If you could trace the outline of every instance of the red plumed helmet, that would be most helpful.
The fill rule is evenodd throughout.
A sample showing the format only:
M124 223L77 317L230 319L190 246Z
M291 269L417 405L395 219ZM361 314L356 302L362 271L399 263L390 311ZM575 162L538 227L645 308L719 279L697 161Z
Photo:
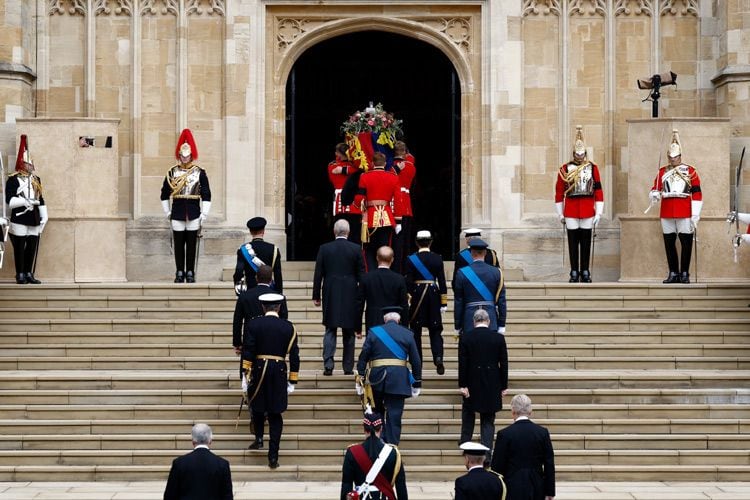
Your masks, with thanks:
M176 159L179 160L181 155L185 156L190 155L194 161L198 159L198 151L192 132L186 128L181 133L177 143L175 154Z
M27 136L24 134L20 136L20 140L18 154L16 160L15 171L21 171L25 170L24 163L29 163L33 165L33 161L31 157L30 153L28 149L28 143Z

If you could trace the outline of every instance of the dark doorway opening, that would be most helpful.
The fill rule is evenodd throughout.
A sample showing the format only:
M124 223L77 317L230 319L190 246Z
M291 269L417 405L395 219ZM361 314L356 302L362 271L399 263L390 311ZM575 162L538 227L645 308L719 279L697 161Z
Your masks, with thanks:
M460 84L455 69L447 57L434 46L409 37L378 31L365 31L341 36L321 42L302 54L291 70L286 86L286 168L287 260L315 260L319 245L332 239L332 211L333 189L328 180L326 167L333 158L334 146L344 139L339 127L353 112L364 109L370 101L381 104L403 122L404 139L416 160L417 176L411 193L416 229L429 229L434 236L433 250L450 260L457 249L460 223Z

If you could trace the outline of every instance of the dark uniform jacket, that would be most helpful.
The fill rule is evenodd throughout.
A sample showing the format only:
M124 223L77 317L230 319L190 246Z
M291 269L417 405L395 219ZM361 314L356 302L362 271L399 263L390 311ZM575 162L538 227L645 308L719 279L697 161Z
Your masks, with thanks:
M459 372L458 387L468 387L470 396L467 401L472 411L483 413L496 412L502 409L501 391L507 389L508 383L508 357L506 343L504 335L485 327L480 327L462 335L459 341L459 361L458 366Z
M264 264L271 266L273 272L272 287L276 293L283 293L283 283L281 265L281 254L279 249L274 245L263 240L262 238L256 237L250 243L257 257L262 260ZM257 286L256 273L251 266L243 254L242 248L237 249L237 258L235 270L233 277L234 284L238 284L244 275L247 289Z
M361 329L361 315L357 298L358 292L358 286L364 273L364 265L360 246L344 238L338 238L333 241L321 245L317 256L313 282L313 300L321 300L321 282L322 290L323 324L330 328Z
M380 472L393 484L398 500L408 500L404 467L401 463L400 456L397 448L394 448L386 460ZM340 500L346 500L346 494L365 482L368 470L362 471L349 448L347 449L342 469ZM373 434L362 443L370 459L374 463L383 447L385 442ZM375 493L370 497L374 500L385 499L379 493ZM397 461L399 466L396 471Z
M249 396L252 400L250 404L253 412L281 413L286 410L288 401L287 392L287 382L297 384L300 362L296 331L291 322L279 318L271 313L267 315L253 319L246 325L242 353L243 361L252 363L248 392ZM269 360L258 359L264 356L277 356L285 359L288 353L289 359L289 372L287 376L287 366L286 361Z
M393 340L407 355L411 366L414 383L410 383L409 372L407 366L383 366L371 368L369 375L369 381L373 390L392 395L402 395L410 398L412 387L421 387L421 361L413 334L410 330L399 325L395 322L389 322L382 326ZM369 361L384 359L394 359L398 357L369 329L358 360L357 368L360 375L365 376Z
M421 261L424 266L432 275L434 279L432 284L424 283L425 278L412 262L412 256L406 259L404 268L407 290L411 297L411 303L409 313L409 324L416 321L422 326L431 327L443 325L439 307L447 305L447 291L444 267L442 257L437 253L430 251L418 251L414 256Z
M506 496L506 489L502 477L496 473L484 469L480 466L471 469L468 473L460 477L455 480L455 500L505 500Z
M386 306L400 306L402 310L402 321L406 324L408 306L406 284L403 276L387 268L379 268L364 275L360 283L359 294L359 317L361 318L366 305L365 325L367 329L377 325L383 324L383 317L382 308Z
M45 205L43 195L31 186L26 186L33 192L27 192L27 190L19 191L21 177L28 177L28 174L15 172L9 175L5 187L5 203L8 205L13 197L24 197L28 199L38 199L40 205ZM29 210L24 206L14 208L11 212L10 222L28 226L39 226L41 219L39 206L34 206ZM38 185L41 189L41 181L39 177L31 173L32 183Z
M164 494L164 500L231 500L233 495L230 466L228 461L214 454L206 448L196 448L192 452L175 459L172 464Z
M490 292L492 300L487 302L462 271L457 273L454 288L454 316L455 328L462 330L465 334L473 329L473 314L480 307L488 312L490 319L490 329L496 331L499 326L504 327L506 322L506 296L501 271L497 268L480 261L475 261L470 265L480 280Z
M492 469L503 475L508 489L508 500L543 500L547 496L555 496L555 477L554 454L549 433L547 429L526 419L520 419L498 432L492 459Z
M259 300L260 295L268 293L275 293L268 284L261 283L255 287L242 292L238 298L236 303L233 321L233 346L238 347L242 346L243 327L246 326L251 319L265 315ZM287 307L286 299L282 302L278 316L282 319L288 319L288 307Z
M471 263L472 261L469 248L465 248L456 254L454 258L454 266L451 284L452 288L455 288L455 282L457 273L459 269ZM495 267L500 267L499 260L495 251L487 247L484 260L488 264Z
M208 178L206 172L201 167L196 167L200 169L199 178L199 189L200 199L196 198L191 198L173 197L170 218L174 220L187 221L197 219L201 214L201 201L211 201L211 193ZM172 189L169 184L168 178L169 174L164 179L161 191L161 200L168 200L172 195ZM174 168L180 167L176 165Z

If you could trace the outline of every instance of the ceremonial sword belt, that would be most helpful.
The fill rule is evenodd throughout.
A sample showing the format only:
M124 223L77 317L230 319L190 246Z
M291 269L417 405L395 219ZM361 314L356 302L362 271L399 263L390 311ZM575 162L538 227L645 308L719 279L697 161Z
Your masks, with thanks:
M415 280L414 283L418 285L423 284L435 284L435 281L433 280Z
M370 368L382 367L385 366L401 366L406 367L408 361L395 358L385 358L383 359L372 360L370 363Z
M494 302L490 301L478 301L474 302L470 302L465 305L468 307L480 307L487 306L492 307L495 305Z
M264 360L269 361L274 361L283 362L285 361L285 357L281 356L271 355L267 355L263 354L265 355L260 355L256 356L256 359Z

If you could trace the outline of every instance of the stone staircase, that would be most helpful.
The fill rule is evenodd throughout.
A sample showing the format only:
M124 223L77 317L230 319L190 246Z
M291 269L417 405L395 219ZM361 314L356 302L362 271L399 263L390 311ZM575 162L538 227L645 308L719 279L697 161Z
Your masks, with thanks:
M173 457L190 450L190 426L199 420L209 423L215 431L214 449L232 462L233 480L338 480L344 447L361 439L361 416L352 378L343 376L338 365L334 377L322 377L320 310L312 306L309 272L297 265L298 275L284 273L291 318L299 329L302 364L299 385L286 411L279 470L266 468L266 452L245 449L250 440L246 410L235 427L240 396L236 357L230 345L234 290L227 283L157 284L0 286L0 481L165 480ZM560 481L748 481L750 472L750 284L699 284L668 287L650 284L607 284L579 285L508 282L510 394L527 392L534 402L534 418L552 431ZM422 396L407 401L401 450L411 480L453 480L463 469L456 443L460 426L460 401L456 387L456 345L449 327L445 330L447 373L441 378L427 362ZM498 413L497 427L509 424L509 409Z

